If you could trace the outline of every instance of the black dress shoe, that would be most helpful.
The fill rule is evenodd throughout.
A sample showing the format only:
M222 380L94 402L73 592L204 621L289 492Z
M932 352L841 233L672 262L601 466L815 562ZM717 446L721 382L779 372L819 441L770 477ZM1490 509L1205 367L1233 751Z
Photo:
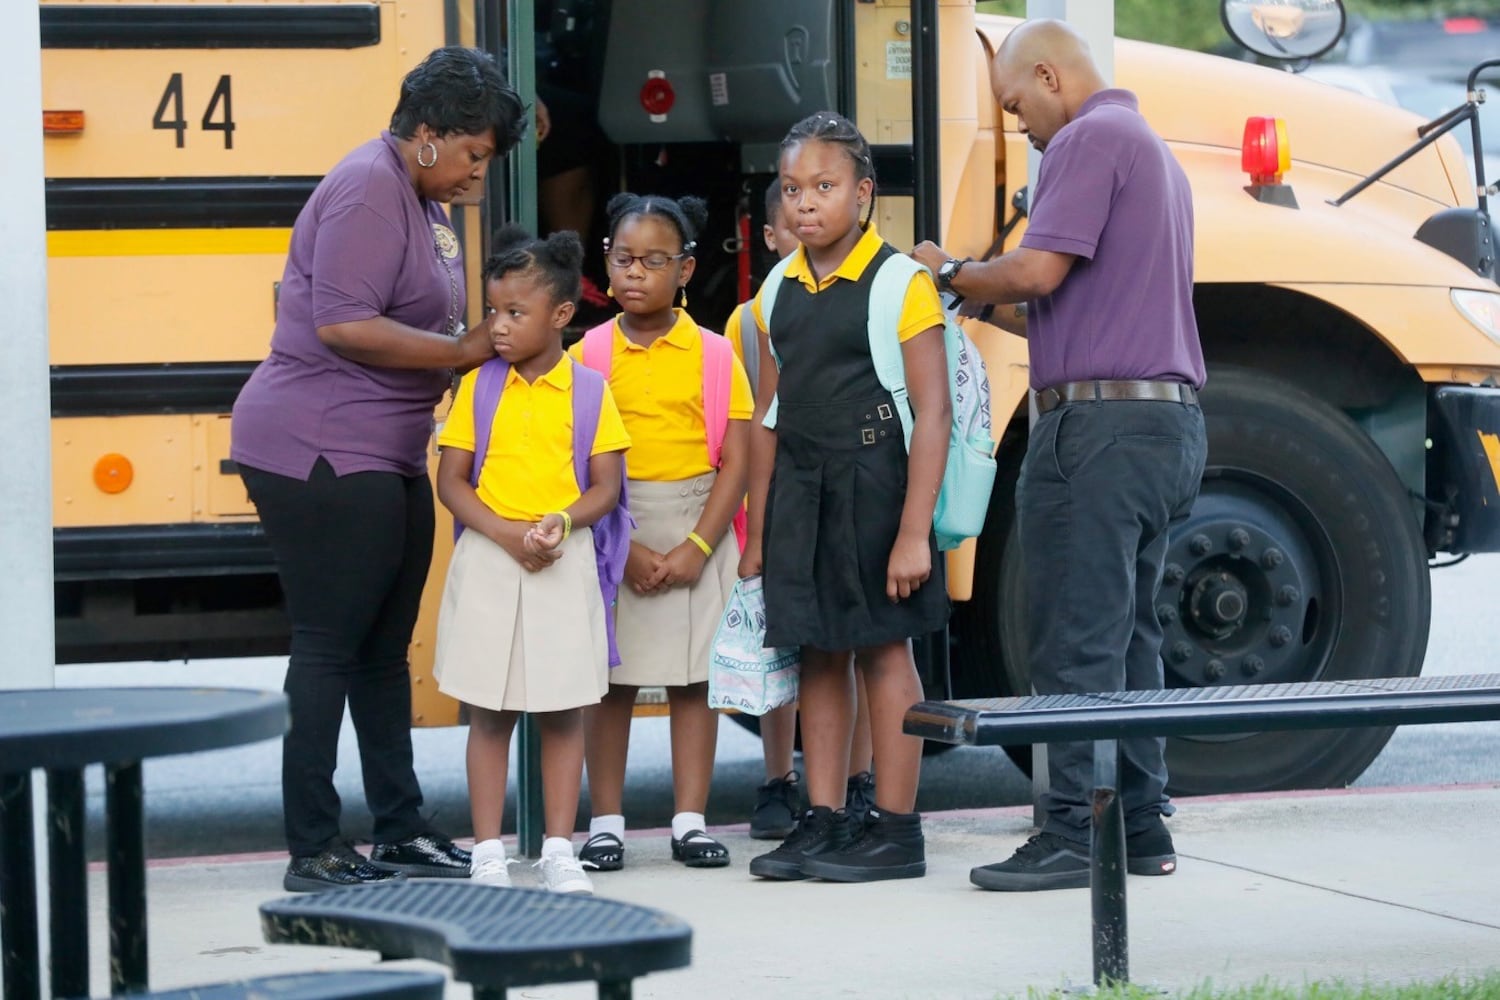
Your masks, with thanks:
M341 844L324 850L316 855L291 858L283 880L284 890L292 892L312 892L344 887L405 880L405 876L400 873L376 867L347 845Z
M436 832L423 832L398 843L376 844L371 853L370 863L379 868L415 877L438 878L466 878L470 876L471 853L454 845L451 840Z

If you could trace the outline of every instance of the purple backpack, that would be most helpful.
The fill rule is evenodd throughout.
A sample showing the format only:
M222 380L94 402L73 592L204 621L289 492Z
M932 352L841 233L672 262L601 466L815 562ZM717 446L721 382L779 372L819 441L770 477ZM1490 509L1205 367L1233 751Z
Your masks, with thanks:
M596 561L605 610L610 668L621 662L616 641L615 615L618 592L629 551L631 530L635 526L629 512L623 475L619 503L592 527ZM605 381L602 375L583 365L573 363L574 384L572 395L574 473L581 493L590 488L589 459L601 412ZM511 366L496 356L478 369L474 391L475 448L470 480L477 487L495 416ZM455 540L464 526L455 519Z

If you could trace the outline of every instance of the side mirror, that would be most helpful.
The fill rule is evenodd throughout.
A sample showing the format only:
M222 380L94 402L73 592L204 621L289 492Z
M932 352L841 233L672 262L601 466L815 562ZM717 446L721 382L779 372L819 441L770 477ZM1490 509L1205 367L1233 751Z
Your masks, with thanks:
M1339 40L1345 29L1345 11L1341 0L1221 0L1220 13L1226 31L1240 44L1256 54L1278 60L1310 59L1323 54Z

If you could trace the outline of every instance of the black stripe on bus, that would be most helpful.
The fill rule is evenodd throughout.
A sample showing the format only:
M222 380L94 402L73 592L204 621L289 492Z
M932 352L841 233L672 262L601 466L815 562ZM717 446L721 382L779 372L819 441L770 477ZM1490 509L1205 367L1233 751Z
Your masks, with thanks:
M45 5L40 8L41 47L60 49L234 49L257 48L346 49L379 45L381 38L380 12L377 3L352 5L184 6Z
M45 180L47 228L54 230L244 227L290 228L321 177L169 177L165 178L60 178Z
M66 366L54 366L50 373L52 417L69 417L188 413L229 413L239 392L256 366L256 362L210 362L202 363Z
M915 192L915 177L916 169L913 146L906 144L877 145L871 147L874 171L879 183L879 194L883 196L912 196Z

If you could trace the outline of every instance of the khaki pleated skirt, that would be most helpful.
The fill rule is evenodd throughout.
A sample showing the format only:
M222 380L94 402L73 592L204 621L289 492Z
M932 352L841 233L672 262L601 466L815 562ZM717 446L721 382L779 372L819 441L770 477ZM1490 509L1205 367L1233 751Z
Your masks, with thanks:
M608 677L612 684L640 686L681 686L706 682L714 636L737 575L739 552L732 529L719 540L707 539L715 548L696 584L690 588L677 587L651 596L637 595L626 582L621 585L617 613L617 640L622 662ZM717 476L712 473L679 482L628 481L629 507L638 525L631 539L665 554L682 542L697 524Z
M493 710L550 712L597 704L608 690L608 653L604 609L590 528L577 529L561 546L563 556L551 566L534 574L525 570L503 549L477 531L465 531L455 545L440 608L434 674L441 692L468 704Z

